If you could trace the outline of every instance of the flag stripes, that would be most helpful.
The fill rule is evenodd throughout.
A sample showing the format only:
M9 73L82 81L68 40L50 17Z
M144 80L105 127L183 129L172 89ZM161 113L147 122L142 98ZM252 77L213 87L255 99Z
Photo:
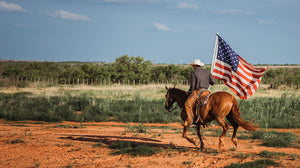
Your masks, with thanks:
M219 44L217 53L218 55L215 61L213 70L212 75L215 79L223 80L225 84L233 90L233 92L237 94L240 98L245 100L251 96L257 89L260 83L262 77L264 73L267 68L256 68L254 67L234 52L224 40L219 37ZM226 51L226 48L230 48L230 52ZM233 60L239 64L232 64ZM221 44L220 39L222 42Z

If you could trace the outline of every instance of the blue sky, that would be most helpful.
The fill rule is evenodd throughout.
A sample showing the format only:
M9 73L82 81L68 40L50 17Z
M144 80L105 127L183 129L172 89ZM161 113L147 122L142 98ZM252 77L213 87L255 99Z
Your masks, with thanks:
M56 61L79 61L114 62L116 58L126 54L130 56L140 56L155 63L187 64L198 58L207 64L211 64L216 32L230 45L233 50L248 62L254 64L300 64L299 48L300 12L300 0L4 0L0 0L0 59L21 60Z

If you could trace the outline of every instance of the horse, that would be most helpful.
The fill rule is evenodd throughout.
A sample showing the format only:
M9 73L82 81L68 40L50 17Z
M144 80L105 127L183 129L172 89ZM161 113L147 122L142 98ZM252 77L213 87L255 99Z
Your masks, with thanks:
M210 95L207 100L207 104L193 110L194 118L194 123L196 126L196 131L201 143L201 150L205 149L204 148L203 138L201 134L201 125L206 125L206 123L216 120L222 127L223 131L219 139L219 151L223 146L223 138L229 128L228 124L225 119L225 116L232 126L234 131L231 139L237 149L238 141L236 137L237 132L240 125L242 127L246 130L251 131L255 131L260 127L257 125L251 124L252 120L247 122L242 119L237 100L234 96L227 92L222 91L220 92L216 92ZM187 100L188 96L187 92L177 88L169 88L166 86L167 93L166 94L166 99L165 108L169 111L174 103L176 102L179 107L180 107L181 111L180 116L183 121L185 121L187 117L184 107L185 101ZM184 126L182 136L190 142L197 146L198 146L197 142L193 138L189 138L187 135L188 129L189 131L189 126ZM200 115L204 123L201 123L199 120ZM196 121L195 118L199 118Z

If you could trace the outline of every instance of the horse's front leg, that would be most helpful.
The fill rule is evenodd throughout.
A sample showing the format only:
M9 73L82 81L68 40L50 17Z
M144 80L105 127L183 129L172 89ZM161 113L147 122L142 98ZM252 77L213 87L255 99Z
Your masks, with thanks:
M184 126L183 132L182 136L190 142L194 144L196 147L198 145L196 141L192 138L189 138L187 135L187 131L188 133L189 127L188 126Z
M201 145L200 148L202 151L204 149L203 136L202 138L201 131L201 125L199 124L197 124L196 128L197 134L200 140Z

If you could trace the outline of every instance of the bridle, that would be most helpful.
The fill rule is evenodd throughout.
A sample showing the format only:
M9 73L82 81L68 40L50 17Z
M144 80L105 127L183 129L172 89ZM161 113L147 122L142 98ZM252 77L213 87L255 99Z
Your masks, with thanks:
M176 101L176 105L167 110L170 112L172 112L179 108L179 106L177 102ZM168 94L167 99L167 101L169 97L169 93L166 94ZM175 102L172 103L172 104L173 105ZM168 103L169 105L169 102Z

